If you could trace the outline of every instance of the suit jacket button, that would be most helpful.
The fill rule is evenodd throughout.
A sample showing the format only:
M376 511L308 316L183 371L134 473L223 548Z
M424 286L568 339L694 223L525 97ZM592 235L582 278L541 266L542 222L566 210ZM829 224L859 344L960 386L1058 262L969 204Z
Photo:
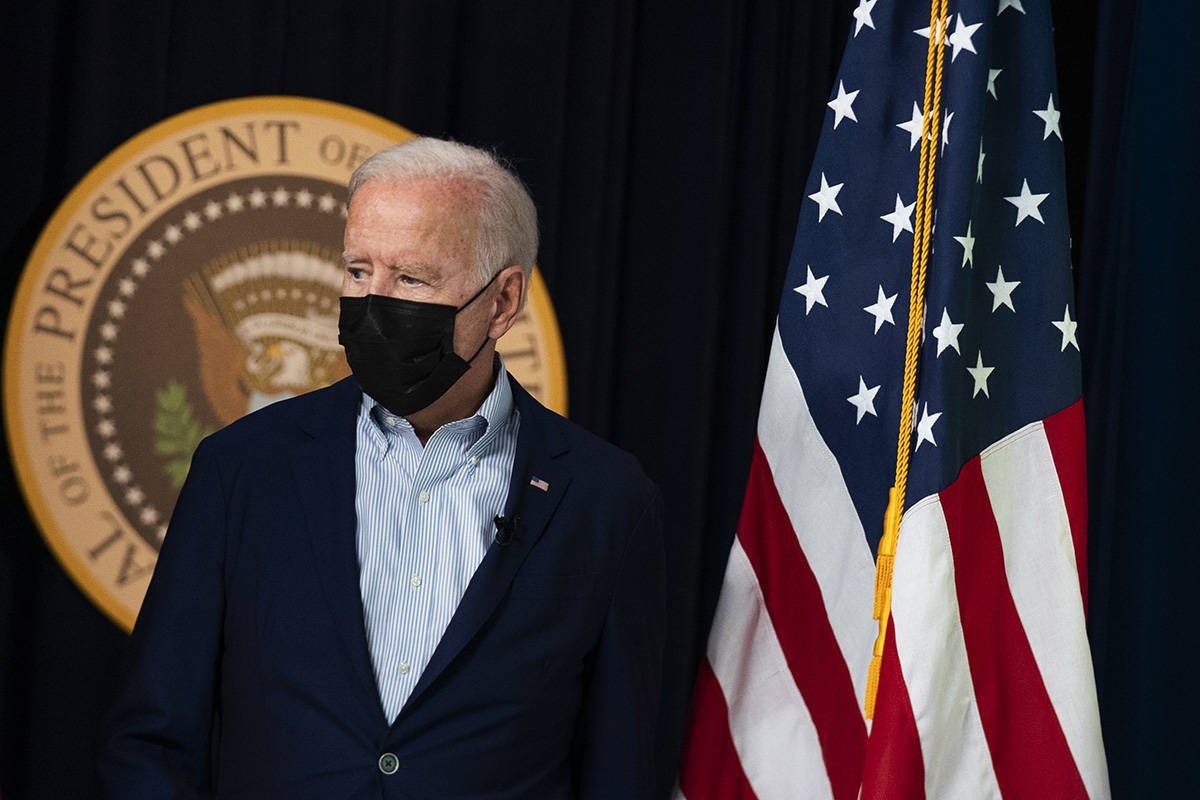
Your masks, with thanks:
M378 762L378 766L381 772L386 775L392 775L398 770L399 764L398 758L393 754L389 752L381 755Z

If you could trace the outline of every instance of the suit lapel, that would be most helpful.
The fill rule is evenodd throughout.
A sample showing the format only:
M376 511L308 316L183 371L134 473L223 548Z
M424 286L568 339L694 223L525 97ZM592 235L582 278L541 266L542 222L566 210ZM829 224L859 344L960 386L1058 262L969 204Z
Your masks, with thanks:
M506 593L516 571L541 536L565 493L572 478L561 457L569 447L556 428L552 416L513 380L514 401L521 415L517 446L504 516L516 520L512 541L506 545L493 542L472 578L459 605L412 694L397 718L397 723L484 625ZM539 485L530 485L536 479Z
M295 448L292 463L298 498L304 511L317 574L343 645L343 651L350 660L365 702L386 724L376 685L366 638L360 590L356 537L355 493L355 458L357 406L361 396L356 384L347 378L330 389L332 403L300 423L314 437Z

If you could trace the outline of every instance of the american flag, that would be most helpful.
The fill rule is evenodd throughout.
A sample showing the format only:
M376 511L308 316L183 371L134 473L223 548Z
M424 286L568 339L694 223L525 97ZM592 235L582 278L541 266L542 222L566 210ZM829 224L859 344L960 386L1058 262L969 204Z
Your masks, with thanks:
M891 612L874 720L865 721L862 706L878 623L872 619L875 561L896 460L930 25L929 3L860 0L808 183L774 336L744 505L695 691L677 798L873 798L1108 797L1109 789L1086 629L1086 512L1080 366L1073 301L1062 140L1049 11L1044 0L963 0L951 4L943 26L943 68L933 222L910 449L911 463L892 586Z

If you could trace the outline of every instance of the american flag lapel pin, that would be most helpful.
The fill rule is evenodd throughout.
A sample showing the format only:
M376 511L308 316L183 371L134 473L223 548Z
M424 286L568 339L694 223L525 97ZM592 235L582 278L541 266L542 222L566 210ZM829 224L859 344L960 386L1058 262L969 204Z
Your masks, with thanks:
M550 483L535 476L530 479L530 485L544 492L548 491Z

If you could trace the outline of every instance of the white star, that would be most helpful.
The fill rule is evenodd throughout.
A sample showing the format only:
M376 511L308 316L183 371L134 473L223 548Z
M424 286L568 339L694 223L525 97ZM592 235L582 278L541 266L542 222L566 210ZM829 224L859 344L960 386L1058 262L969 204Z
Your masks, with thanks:
M256 187L248 196L250 203L253 208L263 208L266 204L266 194L261 189Z
M98 363L104 365L112 363L112 350L106 346L101 346L95 350L94 355Z
M1027 180L1025 178L1020 195L1003 198L1017 208L1017 215L1014 227L1027 218L1035 218L1039 223L1045 224L1038 207L1048 197L1048 193L1035 194L1030 192Z
M941 320L938 326L933 329L932 334L938 343L936 355L940 356L945 349L952 347L961 355L958 342L958 337L964 327L964 323L953 323L948 315L948 310L944 308Z
M988 74L987 91L994 99L998 99L995 84L996 78L1002 73L1003 69L989 69Z
M998 265L996 281L984 283L993 295L993 302L992 311L995 312L1002 305L1006 306L1015 312L1011 296L1014 289L1020 285L1021 281L1006 281L1003 275L1002 266Z
M158 240L151 240L147 246L147 254L152 258L158 260L165 252L165 248Z
M98 395L93 402L93 406L98 413L109 413L112 409L112 403L110 397L106 395Z
M821 189L816 193L807 196L819 205L818 222L822 221L827 211L831 210L842 216L842 212L836 200L837 195L845 184L841 183L831 186L827 182L823 171L821 177Z
M122 301L114 299L108 303L108 311L111 316L117 319L123 318L126 310L125 304Z
M97 389L102 389L109 388L111 385L110 373L102 371L97 371L92 376L92 382Z
M137 285L135 281L129 278L125 278L120 280L118 285L120 294L127 297L132 296L136 291Z
M277 207L285 207L288 203L290 195L283 187L278 187L272 194L271 196L273 204Z
M983 149L983 141L981 136L979 150L977 170L977 183L982 183L983 179L983 166L986 155Z
M877 333L885 322L895 325L892 309L898 294L896 294L886 297L881 285L878 288L877 302L862 309L870 314L875 318L874 332Z
M314 195L306 189L304 187L296 193L295 197L297 205L302 208L307 208L311 207Z
M910 120L895 125L910 134L910 152L914 149L916 144L920 141L923 131L924 116L915 101L913 101L912 116Z
M853 18L855 21L855 29L854 36L856 37L864 25L865 26L875 30L871 13L878 0L859 0L859 4L852 13Z
M106 322L99 327L102 338L109 341L113 340L117 337L118 329L116 325L110 322Z
M199 214L194 211L189 211L185 216L183 221L185 226L191 231L195 231L200 228L202 224L202 220Z
M920 421L916 424L917 438L917 443L913 451L919 450L919 448L924 441L929 441L934 447L938 446L934 438L932 428L943 413L940 412L930 415L928 409L928 403L926 403L922 412Z
M848 402L855 406L857 411L856 425L861 422L865 414L869 413L873 416L878 416L874 406L874 400L881 387L880 385L870 388L867 387L861 375L859 376L859 387L857 393L847 398Z
M182 240L183 234L177 225L168 225L164 231L164 237L166 241L172 244L175 244Z
M982 23L978 23L970 25L964 25L961 14L958 14L954 32L948 37L948 42L952 47L952 62L956 59L958 54L964 49L972 53L977 53L970 38L976 30L981 27Z
M114 442L105 446L103 452L106 459L114 462L120 460L123 454L119 445Z
M954 116L954 112L944 113L944 119L942 127L942 146L943 152L945 146L949 144L948 131L951 122Z
M1063 320L1059 321L1052 321L1051 324L1060 330L1062 337L1060 352L1065 350L1068 344L1073 345L1078 352L1079 348L1076 337L1077 322L1070 318L1069 305L1065 307Z
M333 211L337 204L335 199L332 194L326 193L319 198L318 203L320 210L327 213Z
M149 525L151 525L157 522L159 518L158 512L151 506L146 506L141 512L139 516L142 523Z
M936 27L938 40L948 46L949 43L945 40L944 20L938 20ZM912 32L926 39L930 38L930 27L926 27L921 29L917 29Z
M1022 4L1022 0L999 0L999 5L997 13L998 17L1002 12L1011 7L1023 14L1025 14Z
M97 433L104 438L111 438L116 432L115 425L111 419L102 419L96 426Z
M911 219L916 203L905 205L897 193L893 211L880 217L883 221L887 222L893 226L892 239L894 243L902 230L909 232L913 231Z
M1032 113L1042 119L1044 124L1043 140L1046 140L1052 133L1062 140L1061 130L1059 125L1061 112L1055 108L1054 104L1053 95L1049 96L1047 108L1043 110L1034 109Z
M204 215L211 221L218 219L222 214L221 206L216 201L209 201L204 208Z
M974 381L974 385L972 397L975 397L981 390L985 395L985 397L990 397L987 382L990 375L994 370L994 367L988 367L983 364L980 350L977 355L977 362L975 367L967 367L968 372Z
M814 277L811 267L807 266L807 283L794 288L794 291L804 296L806 301L805 315L810 312L815 304L819 304L828 307L823 294L823 289L828 279L828 275L818 278Z
M139 277L145 277L148 273L150 269L150 264L143 259L140 258L133 261L131 267L133 274Z
M853 110L852 104L860 90L856 90L848 93L844 91L844 84L839 80L838 92L836 97L826 105L835 111L835 119L833 124L834 130L844 118L848 118L852 121L857 122L857 118Z
M127 466L122 465L115 468L113 474L113 479L120 484L128 483L132 477L131 472Z
M237 213L244 209L244 200L241 195L235 193L231 193L224 202L226 209L231 213Z
M133 486L127 490L124 497L127 503L135 506L140 505L145 498L144 492L139 487Z
M155 531L155 534L159 542L163 542L165 540L165 536L167 532L167 526L160 524Z
M972 233L972 221L968 221L968 230L964 236L955 236L952 238L964 248L962 263L959 267L966 267L969 263L973 269L973 247L976 240Z

